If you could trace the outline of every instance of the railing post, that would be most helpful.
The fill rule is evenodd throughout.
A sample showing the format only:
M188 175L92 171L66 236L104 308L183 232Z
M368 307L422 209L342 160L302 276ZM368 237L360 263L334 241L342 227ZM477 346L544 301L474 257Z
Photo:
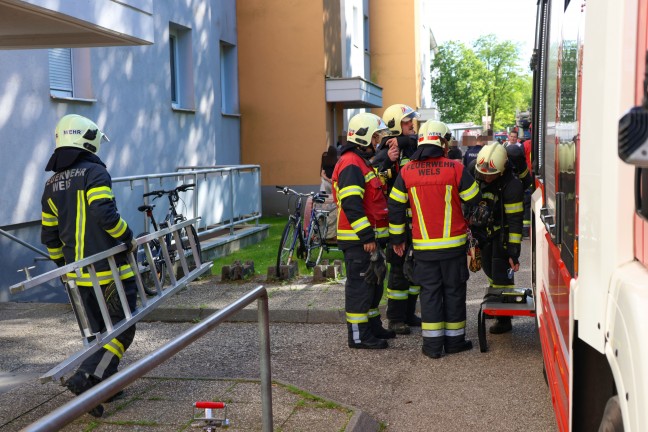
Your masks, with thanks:
M233 170L229 170L230 178L230 187L231 205L231 209L230 230L230 235L234 235L234 211L235 207L234 202L235 198L234 191L234 170L232 169Z
M262 418L263 432L273 432L273 426L272 392L271 373L270 348L269 319L268 295L265 293L258 298L258 319L260 343L260 361L261 383Z

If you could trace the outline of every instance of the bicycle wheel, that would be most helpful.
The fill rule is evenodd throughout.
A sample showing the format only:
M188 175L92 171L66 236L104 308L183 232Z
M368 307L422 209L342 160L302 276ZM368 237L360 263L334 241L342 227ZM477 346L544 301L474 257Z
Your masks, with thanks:
M280 269L282 265L289 265L292 261L298 233L295 221L291 219L286 225L283 231L277 256L276 275L280 276Z
M157 290L146 254L144 247L141 244L138 248L136 256L137 258L137 262L143 269L141 274L143 286L145 293L150 296L153 296L157 294ZM155 239L149 242L154 262L154 267L159 281L162 276L162 287L164 284L164 280L167 279L165 270L166 266L161 256L161 247L158 239ZM135 236L138 238L150 234L149 232L143 232Z
M311 224L306 241L306 264L307 268L312 268L318 265L322 257L323 251L324 249L322 236L318 222L315 219Z
M196 247L198 255L198 260L194 260L197 262L200 261L202 264L202 252L200 243L196 229L193 225L189 225L183 229L183 235L181 235L182 246L185 251L191 251L191 244L188 235L191 234L195 240Z

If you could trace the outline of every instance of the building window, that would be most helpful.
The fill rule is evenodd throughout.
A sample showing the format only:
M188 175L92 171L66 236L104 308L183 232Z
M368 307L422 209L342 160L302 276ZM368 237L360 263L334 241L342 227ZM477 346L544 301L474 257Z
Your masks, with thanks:
M223 114L239 114L238 84L237 63L237 54L235 46L221 40L220 47L220 69L221 109Z
M191 29L170 22L169 31L169 61L171 82L170 83L171 102L174 109L195 110L193 71L192 42Z
M92 100L93 95L91 83L90 64L90 48L56 48L54 49L49 49L49 69L50 95L54 98L88 100Z
M178 54L177 49L177 36L174 34L170 34L169 42L170 50L170 62L171 84L171 100L173 104L177 104L179 100L178 93L178 85L179 73L177 67L178 64L177 61Z

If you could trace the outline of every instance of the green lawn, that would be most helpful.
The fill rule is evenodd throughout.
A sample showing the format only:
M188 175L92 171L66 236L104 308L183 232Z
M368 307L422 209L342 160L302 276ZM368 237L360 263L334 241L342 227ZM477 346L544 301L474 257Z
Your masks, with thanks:
M261 275L266 275L268 267L276 265L278 251L280 239L285 225L288 218L284 216L280 217L274 216L272 217L261 217L259 224L269 224L269 233L267 238L261 242L247 247L224 257L216 259L212 268L212 274L221 274L222 266L226 265L230 265L236 261L240 261L244 263L249 260L253 261L256 274ZM338 259L343 260L343 254L339 251L325 251L322 258L332 260ZM312 274L312 269L307 269L304 260L298 260L299 270L299 274L306 275Z

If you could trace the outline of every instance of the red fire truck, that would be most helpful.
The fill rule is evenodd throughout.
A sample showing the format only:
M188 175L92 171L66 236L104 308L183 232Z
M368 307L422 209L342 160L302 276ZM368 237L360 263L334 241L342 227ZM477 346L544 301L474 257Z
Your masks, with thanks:
M537 187L533 195L532 265L537 321L543 352L545 368L559 431L594 431L604 424L607 430L648 431L648 101L644 89L648 41L648 0L538 0L535 52L531 63L534 73L534 94L532 124L533 161Z

